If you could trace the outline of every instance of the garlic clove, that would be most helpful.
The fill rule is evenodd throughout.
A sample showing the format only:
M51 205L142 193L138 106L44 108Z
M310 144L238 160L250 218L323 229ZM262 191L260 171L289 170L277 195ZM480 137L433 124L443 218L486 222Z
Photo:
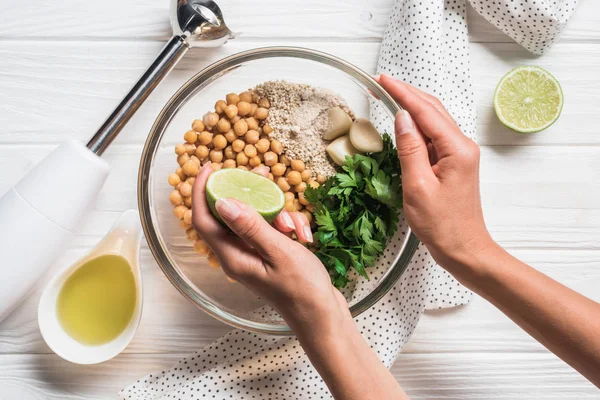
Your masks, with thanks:
M343 135L347 134L352 124L352 120L350 116L344 111L339 107L331 107L327 112L328 122L328 126L322 136L326 140L333 140Z
M359 152L352 144L348 135L344 135L336 139L327 146L326 150L331 158L337 165L342 166L345 164L345 157L348 156L352 157L355 154Z
M379 152L383 150L383 141L381 136L375 127L368 119L363 118L359 118L355 120L350 128L349 137L352 145L358 150L362 152L369 152L367 153Z

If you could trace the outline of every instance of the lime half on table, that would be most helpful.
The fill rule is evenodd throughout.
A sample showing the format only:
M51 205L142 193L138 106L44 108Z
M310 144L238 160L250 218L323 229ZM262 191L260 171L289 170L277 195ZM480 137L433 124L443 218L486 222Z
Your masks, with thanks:
M218 199L225 198L233 198L251 206L268 222L272 222L283 208L285 204L285 196L279 187L272 181L258 174L240 169L228 168L230 169L221 169L212 173L209 177L206 186L206 194L209 207L213 215L220 221L222 221L215 208L215 204Z
M512 70L503 77L497 86L494 97L494 106L497 116L504 125L520 133L531 133L543 130L553 124L558 118L562 110L564 98L560 84L550 73L540 67L532 66L522 66Z

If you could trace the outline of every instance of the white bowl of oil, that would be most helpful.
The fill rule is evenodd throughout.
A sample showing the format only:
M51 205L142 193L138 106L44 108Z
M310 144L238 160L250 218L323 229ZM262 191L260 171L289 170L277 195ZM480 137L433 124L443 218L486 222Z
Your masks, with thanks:
M95 364L111 359L124 350L133 338L138 327L142 312L142 284L139 263L139 251L141 240L141 229L138 211L130 210L122 214L108 234L104 237L92 251L71 266L63 270L48 283L41 296L38 311L38 319L40 330L45 341L54 352L65 360L79 364Z

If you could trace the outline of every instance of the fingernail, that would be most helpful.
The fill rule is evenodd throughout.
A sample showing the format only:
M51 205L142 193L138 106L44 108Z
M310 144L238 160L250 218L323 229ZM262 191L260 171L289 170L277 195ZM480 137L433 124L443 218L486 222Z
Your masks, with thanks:
M401 135L409 132L413 130L415 126L411 116L406 110L400 110L397 114L395 122L395 126L396 134Z
M312 243L313 242L313 238L312 233L310 226L306 225L304 226L303 227L303 232L308 242Z
M218 199L215 205L217 211L222 218L229 221L233 221L238 218L241 213L241 209L234 203L227 199Z
M282 215L282 218L285 225L289 228L293 230L295 227L294 223L290 215L286 212L285 211Z
M207 163L203 165L201 170L211 168L211 161L208 161Z

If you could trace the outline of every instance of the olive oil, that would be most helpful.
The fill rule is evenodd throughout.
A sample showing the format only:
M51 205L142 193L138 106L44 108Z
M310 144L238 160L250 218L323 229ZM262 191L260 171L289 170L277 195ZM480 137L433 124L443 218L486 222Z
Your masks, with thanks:
M118 337L128 326L134 313L136 304L136 284L134 276L128 261L120 255L107 254L96 257L86 262L75 271L66 281L62 287L58 296L57 307L58 320L67 334L76 341L86 345L99 345L107 343Z

